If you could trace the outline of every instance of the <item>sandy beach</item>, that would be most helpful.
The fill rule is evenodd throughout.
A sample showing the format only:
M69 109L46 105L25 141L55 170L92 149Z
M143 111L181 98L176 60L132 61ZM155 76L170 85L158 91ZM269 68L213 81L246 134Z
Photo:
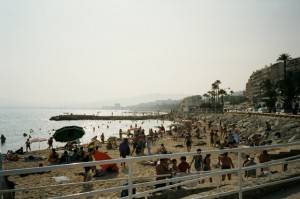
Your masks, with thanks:
M69 179L63 182L68 183L82 182L84 169L80 167L81 168L57 170L42 174L32 174L24 177L16 176L11 176L8 178L16 183L16 188L23 188L35 186L44 186L61 184L56 177L66 176ZM127 180L119 180L127 177L128 172L128 168L120 168L118 172L108 173L102 177L93 177L91 181L93 181L92 187L87 187L80 185L69 185L52 188L47 188L45 191L45 197L53 197L93 190L102 189L124 184ZM28 161L24 158L30 155L37 157L48 157L51 151L50 149L45 149L47 150L33 151L19 156L21 160L15 161L10 161L3 164L3 169L18 169L23 168L36 167L40 164L49 165L46 158L44 160ZM168 151L174 153L187 152L186 147L176 147L174 146L181 145L185 146L184 142L184 138L179 138L175 141L172 136L166 136L154 143L152 150L153 154L159 148L161 143L164 143ZM146 165L139 162L135 162L133 171L135 177L150 176L149 180L145 179L135 180L138 182L154 180L156 174L154 165ZM209 134L207 131L206 138L199 140L193 137L192 152L195 152L199 147L203 151L217 149L209 145ZM16 192L16 198L40 198L40 190L34 190L30 191L26 191ZM231 181L225 180L222 184L221 190L230 190L237 186L237 175L233 173L233 178ZM99 151L104 152L113 158L119 159L119 153L118 149L106 150L106 144L101 144ZM268 180L267 176L260 178L243 178L243 184L248 185L254 183L261 183ZM283 172L279 172L272 175L272 179L284 177L291 174L299 173L298 169L292 171ZM195 187L213 187L217 185L217 179L215 176L210 184L208 178L204 184L200 184ZM92 198L116 198L120 196L120 193L109 193L99 196L95 196ZM237 166L237 155L230 152L229 156L233 161L236 168ZM212 164L217 164L218 160L217 154L211 156ZM258 155L263 150L258 150L249 152L249 155ZM153 189L153 187L143 187L136 190L139 192L146 190ZM193 146L200 141L204 141L208 144L201 146ZM276 167L271 170L281 171L281 167ZM187 157L187 162L190 163L192 159L192 156ZM191 173L195 173L195 169L192 164L191 169ZM111 182L107 182L109 178L115 180ZM62 154L63 149L56 149ZM207 125L202 120L202 126ZM191 196L186 198L192 198L192 194ZM179 163L179 156L177 160ZM257 169L258 175L260 173ZM212 168L218 170L218 168Z

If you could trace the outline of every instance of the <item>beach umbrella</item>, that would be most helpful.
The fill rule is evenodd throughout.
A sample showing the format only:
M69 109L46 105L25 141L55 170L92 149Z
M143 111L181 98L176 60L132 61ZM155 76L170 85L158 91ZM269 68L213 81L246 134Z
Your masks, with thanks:
M76 126L67 126L62 128L61 128L57 130L56 131L53 136L54 139L59 142L64 142L73 141L78 139L82 137L85 133L85 132L82 127Z
M99 140L96 140L92 141L92 142L88 144L88 148L93 148L97 146L100 146L101 142Z
M39 144L39 151L40 149L40 142L43 142L48 140L45 138L31 138L29 139L30 143L38 142Z
M47 141L47 139L45 138L31 138L29 139L30 143L36 142L40 142Z
M109 141L114 141L118 138L115 136L111 136L106 140Z

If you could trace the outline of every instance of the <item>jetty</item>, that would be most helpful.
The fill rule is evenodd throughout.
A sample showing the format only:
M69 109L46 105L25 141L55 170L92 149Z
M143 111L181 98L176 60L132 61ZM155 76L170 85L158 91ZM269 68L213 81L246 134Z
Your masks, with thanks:
M51 117L49 120L54 121L61 121L80 120L166 120L170 118L169 115L170 114L152 115L146 115L138 116L134 115L126 116L105 116L87 115L75 115L71 114L69 115L60 115Z

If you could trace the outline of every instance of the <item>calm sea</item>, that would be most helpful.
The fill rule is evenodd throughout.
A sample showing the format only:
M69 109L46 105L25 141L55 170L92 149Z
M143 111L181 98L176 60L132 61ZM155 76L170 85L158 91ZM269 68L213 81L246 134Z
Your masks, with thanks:
M125 131L136 124L145 129L147 135L150 128L155 129L155 126L159 126L162 124L166 127L172 123L169 121L147 120L141 121L130 121L126 120L120 121L83 120L84 121L51 121L48 119L52 116L61 115L67 113L92 115L91 114L104 116L113 114L116 115L132 115L128 110L117 110L69 109L0 109L0 133L4 135L7 138L5 143L1 147L2 153L5 153L9 150L16 150L23 146L25 150L25 142L28 137L23 136L24 132L34 138L48 138L55 133L55 130L65 126L75 125L83 127L86 133L80 140L83 143L89 143L93 137L97 135L99 140L102 131L107 139L110 136L119 136L119 129ZM43 142L31 144L31 149L34 150L43 149L47 148L47 141ZM63 146L65 143L55 142L54 140L53 147ZM33 132L31 134L30 132L32 128ZM93 131L94 127L96 131Z

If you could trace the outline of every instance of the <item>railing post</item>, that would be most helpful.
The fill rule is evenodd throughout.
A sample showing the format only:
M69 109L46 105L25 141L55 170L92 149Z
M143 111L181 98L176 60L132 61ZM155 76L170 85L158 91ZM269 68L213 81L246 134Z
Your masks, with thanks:
M0 149L0 171L2 171L2 154ZM3 190L2 187L3 176L1 174L0 179L0 190ZM2 199L3 194L1 192L0 195L0 199Z
M243 194L242 193L242 185L243 187L242 182L242 174L241 170L242 166L241 161L242 163L241 156L241 150L239 150L238 153L238 178L239 194L239 199L242 199Z
M133 183L133 179L132 181L133 175L133 164L132 160L129 159L128 166L128 170L129 168L128 173L128 194L129 198L134 198L132 197L133 193L133 187L132 189Z

